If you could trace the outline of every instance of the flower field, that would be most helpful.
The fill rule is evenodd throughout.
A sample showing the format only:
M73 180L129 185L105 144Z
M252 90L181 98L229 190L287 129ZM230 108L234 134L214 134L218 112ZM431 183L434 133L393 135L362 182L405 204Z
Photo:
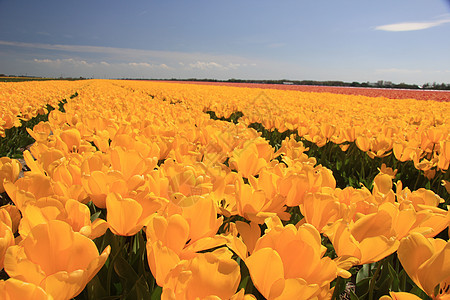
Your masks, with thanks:
M146 81L85 80L0 83L0 202L0 299L364 299L450 299L449 195L450 191L450 104L448 91L422 97L384 97L380 94L342 93L335 91L318 91Z

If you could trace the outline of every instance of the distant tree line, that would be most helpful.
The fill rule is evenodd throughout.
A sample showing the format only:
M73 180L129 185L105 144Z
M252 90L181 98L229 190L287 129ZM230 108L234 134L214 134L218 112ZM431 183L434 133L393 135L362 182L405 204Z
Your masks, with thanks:
M304 80L290 80L286 79L274 80L237 79L233 78L226 80L221 80L205 78L201 79L197 78L193 78L179 79L175 78L167 79L154 79L132 78L120 78L127 80L150 80L173 81L189 81L212 82L252 83L269 84L309 85L322 86L354 87L360 87L385 88L408 89L421 89L444 90L450 90L450 84L432 82L434 83L426 83L422 85L401 83L397 84L387 81L380 80L376 82L359 82L355 81L351 82L337 81L326 81ZM37 76L10 75L0 74L0 82L15 81L42 80L79 80L90 79L83 77L67 77L49 78L35 77Z
M303 80L290 80L286 79L274 80L264 80L242 79L237 79L233 78L226 80L222 80L203 78L204 79L192 78L180 79L174 78L169 79L151 79L149 80L175 81L189 81L212 82L221 82L244 83L274 84L304 85L327 86L349 87L378 88L412 89L422 89L445 90L450 90L450 84L440 83L426 83L422 85L402 83L397 84L387 81L380 80L376 82L361 82L327 81ZM146 80L150 79L143 79Z

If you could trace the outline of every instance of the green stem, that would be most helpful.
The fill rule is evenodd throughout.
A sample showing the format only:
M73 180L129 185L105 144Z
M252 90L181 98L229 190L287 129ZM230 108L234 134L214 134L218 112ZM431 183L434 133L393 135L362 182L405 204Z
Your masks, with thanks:
M331 298L333 300L338 299L339 295L339 289L340 289L339 287L342 280L341 276L337 277L336 284L335 283L333 294Z
M420 170L418 170L418 172L419 174L417 175L413 190L415 191L417 187L418 181L419 183L419 178L421 174L420 174Z
M112 274L114 267L114 265L115 261L121 252L125 245L124 238L119 236L115 236L119 238L118 249L116 253L111 260L109 266L107 276L107 292L110 297L111 295L111 284Z
M379 274L381 270L381 262L378 262L378 265L376 270L370 281L369 286L369 300L373 300L373 292L375 287L375 283Z

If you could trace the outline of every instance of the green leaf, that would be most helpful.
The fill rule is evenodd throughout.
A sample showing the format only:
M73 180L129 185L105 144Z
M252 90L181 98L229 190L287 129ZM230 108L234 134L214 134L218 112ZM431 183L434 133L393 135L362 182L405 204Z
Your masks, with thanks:
M360 280L356 285L356 291L360 297L362 297L367 294L369 290L371 277L370 277Z
M350 300L359 300L359 297L351 290L349 290Z
M162 292L162 288L159 286L158 286L152 291L151 295L150 300L159 300L161 297Z
M100 281L98 276L95 276L86 286L86 287L88 294L88 299L90 300L94 300L106 297L107 293Z
M389 264L389 275L392 279L392 290L394 291L398 291L399 289L399 283L400 283L397 272L395 271L393 267Z
M90 218L91 222L95 221L100 215L102 211L100 210L96 212L97 213L92 214Z
M356 278L356 284L357 284L363 280L369 277L369 264L364 264L358 272Z
M151 294L144 276L141 276L138 281L134 284L129 293L127 294L126 299L149 299L151 298Z

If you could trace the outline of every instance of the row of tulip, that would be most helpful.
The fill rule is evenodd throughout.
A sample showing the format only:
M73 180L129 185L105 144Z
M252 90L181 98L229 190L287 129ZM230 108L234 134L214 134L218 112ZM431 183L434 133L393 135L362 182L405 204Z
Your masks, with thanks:
M5 130L15 127L20 127L22 121L28 121L38 115L47 113L47 107L50 106L54 108L58 107L59 102L63 99L69 98L80 86L80 82L54 81L43 82L29 81L30 82L10 83L0 82L0 112L1 116L0 123L0 137L5 137Z
M192 107L215 112L217 116L227 118L234 112L238 111L244 114L238 121L245 124L260 123L268 130L277 129L281 132L287 130L296 130L300 136L321 146L328 141L343 145L353 142L371 157L382 157L393 153L399 161L413 160L418 169L426 171L436 167L442 170L448 170L450 158L450 130L448 126L450 113L450 103L431 101L425 102L413 99L402 99L372 98L364 96L323 93L310 93L264 89L215 86L202 86L155 82L126 82L118 84L125 87L142 90L158 98L174 102L180 101Z
M144 293L155 294L160 286L163 299L254 299L262 296L268 299L327 299L339 294L338 278L351 278L358 266L377 265L384 273L383 260L395 253L412 281L428 295L436 298L445 296L450 275L449 242L435 236L447 232L450 216L443 199L430 190L422 189L412 191L399 181L393 182L395 171L383 165L374 180L372 190L365 188L337 188L332 172L305 154L306 148L292 137L285 139L277 151L254 130L244 125L212 120L204 113L205 107L188 96L181 98L175 92L170 99L170 89L159 94L131 83L116 81L91 81L77 90L78 96L64 105L65 112L54 110L49 114L48 122L41 122L28 132L37 141L23 154L28 170L19 180L20 163L12 158L0 158L0 189L13 203L0 208L0 259L9 279L0 282L0 293L4 298L69 299L76 296ZM126 271L140 283L127 288ZM120 286L110 282L119 277L123 279ZM372 297L375 293L373 285L369 292ZM394 291L391 297L402 297Z

